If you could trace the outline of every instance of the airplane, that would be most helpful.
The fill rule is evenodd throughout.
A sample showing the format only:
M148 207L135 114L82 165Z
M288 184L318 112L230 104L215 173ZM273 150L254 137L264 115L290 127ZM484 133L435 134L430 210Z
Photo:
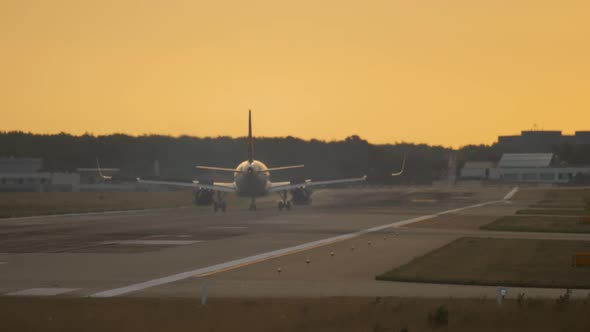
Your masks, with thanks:
M307 180L298 183L286 182L270 182L270 171L281 171L290 169L303 168L305 165L296 165L268 168L263 162L254 159L254 155L252 129L252 114L249 110L248 127L248 159L239 164L235 169L229 168L206 166L196 166L197 169L217 171L234 173L234 181L230 183L216 182L210 183L200 183L199 181L187 182L178 182L151 180L144 180L137 177L137 182L152 185L160 185L184 187L188 187L215 193L213 204L215 213L219 210L226 212L226 203L224 198L226 193L234 193L240 196L250 197L251 201L249 207L249 211L256 211L256 198L277 192L281 198L277 205L279 210L291 210L291 201L287 200L289 191L299 189L306 189L318 186L347 183L361 182L366 180L366 175L361 177L322 181L315 181ZM392 176L397 176L402 174L403 170L403 166L400 172L392 174Z

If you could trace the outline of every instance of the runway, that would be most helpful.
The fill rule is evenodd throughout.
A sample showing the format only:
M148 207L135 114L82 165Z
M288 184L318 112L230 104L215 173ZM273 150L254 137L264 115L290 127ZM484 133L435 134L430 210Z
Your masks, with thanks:
M374 281L376 275L444 245L461 236L536 237L548 238L589 239L585 234L536 234L480 231L469 227L423 227L431 223L452 224L455 216L467 214L481 218L511 214L527 202L506 204L509 187L468 190L458 189L441 199L426 201L409 197L417 192L433 192L431 188L411 190L363 189L334 189L319 194L311 207L298 207L288 212L278 212L270 202L257 212L233 211L223 214L214 214L209 209L195 208L168 209L143 212L82 215L27 219L0 220L0 293L9 296L32 296L108 297L115 296L175 297L199 297L202 285L207 284L209 295L223 297L310 297L333 296L391 296L458 297L495 296L495 287L432 285ZM549 296L560 294L560 290L527 290Z

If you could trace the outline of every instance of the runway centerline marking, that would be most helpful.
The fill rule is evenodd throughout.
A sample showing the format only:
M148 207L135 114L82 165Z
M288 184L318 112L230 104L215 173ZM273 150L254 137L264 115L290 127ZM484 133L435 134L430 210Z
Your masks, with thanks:
M312 249L326 245L347 240L370 233L376 232L390 228L404 226L421 221L438 217L438 216L502 202L505 200L495 200L453 209L400 221L395 222L366 229L355 232L306 243L286 248L246 257L222 263L175 274L122 287L103 291L90 295L92 297L113 297L162 285L194 277L208 276L271 259Z
M242 226L208 226L207 229L213 229L226 230L241 229L245 229L248 227Z
M202 242L197 240L140 240L120 240L116 241L105 241L101 244L110 245L188 245L197 243Z

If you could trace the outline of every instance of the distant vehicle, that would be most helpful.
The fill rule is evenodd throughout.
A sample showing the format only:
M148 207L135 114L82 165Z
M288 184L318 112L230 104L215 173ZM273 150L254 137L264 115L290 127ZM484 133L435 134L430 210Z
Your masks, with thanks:
M195 166L200 169L234 173L234 181L230 183L217 182L203 183L198 181L182 182L137 179L138 182L146 184L185 187L194 188L193 197L194 203L198 205L208 205L212 204L215 212L220 210L225 212L227 207L225 200L225 193L234 193L240 196L251 197L249 211L256 211L256 198L275 192L279 194L278 210L290 210L292 204L311 204L312 187L325 186L335 184L361 182L366 180L366 175L362 177L322 181L307 180L303 181L270 182L270 171L279 171L304 167L304 165L296 165L268 168L262 161L254 160L251 111L249 111L248 148L248 160L242 162L235 169L229 168L205 166ZM98 171L101 177L107 181L112 178L103 174L97 160ZM402 170L392 176L402 175L403 165ZM292 201L288 197L290 192L292 196Z

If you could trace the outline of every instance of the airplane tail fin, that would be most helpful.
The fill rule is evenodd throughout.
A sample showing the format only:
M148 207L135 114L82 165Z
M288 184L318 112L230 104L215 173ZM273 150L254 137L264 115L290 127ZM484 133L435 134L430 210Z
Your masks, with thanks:
M249 122L248 141L248 160L251 164L253 161L253 146L252 127L251 114L251 110L249 110Z

